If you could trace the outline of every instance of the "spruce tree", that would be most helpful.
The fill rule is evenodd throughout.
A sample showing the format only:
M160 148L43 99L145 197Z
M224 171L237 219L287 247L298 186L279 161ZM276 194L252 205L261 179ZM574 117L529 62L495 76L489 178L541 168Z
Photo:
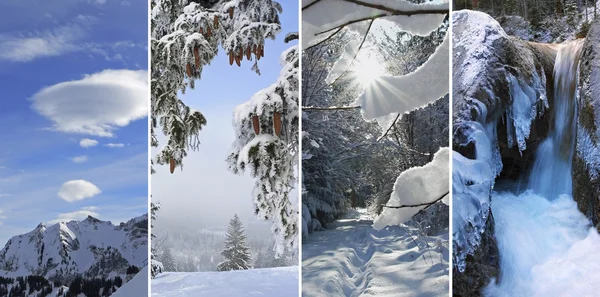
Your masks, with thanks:
M225 259L224 261L218 264L217 269L219 271L241 270L252 269L252 262L250 254L250 250L246 242L246 236L244 232L242 224L236 213L230 221L224 249L221 254Z

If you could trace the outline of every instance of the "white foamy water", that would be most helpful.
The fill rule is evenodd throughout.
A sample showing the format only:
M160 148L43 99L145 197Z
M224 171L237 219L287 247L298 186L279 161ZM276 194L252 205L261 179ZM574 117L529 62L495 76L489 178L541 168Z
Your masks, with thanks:
M576 202L572 198L572 161L575 145L577 109L577 97L578 63L581 52L582 41L576 41L562 46L557 55L554 71L554 106L549 137L538 147L533 169L528 179L528 190L520 194L509 192L493 192L491 208L495 221L495 231L500 257L500 279L493 279L483 292L487 296L507 297L530 296L600 296L600 236L595 228L591 227L589 220L578 210Z

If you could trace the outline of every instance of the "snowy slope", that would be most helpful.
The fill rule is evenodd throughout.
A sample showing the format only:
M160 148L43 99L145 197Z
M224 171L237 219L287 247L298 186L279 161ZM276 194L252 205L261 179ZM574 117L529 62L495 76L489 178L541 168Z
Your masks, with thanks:
M0 276L13 277L19 276L38 275L51 279L57 278L68 279L78 274L95 277L119 274L124 274L128 266L135 265L139 267L144 266L147 259L147 216L143 215L116 226L109 222L101 221L91 217L81 221L61 222L47 227L43 224L39 225L31 232L11 238L6 245L0 252Z
M110 297L144 297L148 296L148 282L149 274L148 267L146 266L128 282L126 283L114 293Z
M371 296L448 296L449 278L448 262L449 254L447 243L448 233L435 237L418 236L413 228L397 225L377 231L372 228L372 219L366 214L366 210L362 209L357 212L351 212L346 219L341 219L332 224L335 228L324 231L312 233L303 243L302 258L302 297Z
M151 287L152 296L159 297L183 297L187 296L199 297L203 296L210 297L231 297L260 296L287 297L298 297L298 266L293 267L286 267L220 272L208 272L186 273L177 272L160 274L151 282L152 288Z

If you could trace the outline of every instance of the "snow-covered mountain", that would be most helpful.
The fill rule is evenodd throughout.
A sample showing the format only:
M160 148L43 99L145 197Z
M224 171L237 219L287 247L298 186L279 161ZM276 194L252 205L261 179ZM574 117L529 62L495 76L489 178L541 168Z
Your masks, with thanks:
M132 265L139 267L147 265L148 251L148 218L146 214L116 226L109 222L99 220L90 216L82 221L61 222L50 226L40 224L31 232L11 238L6 245L0 252L0 276L12 277L34 275L39 275L51 280L69 281L77 275L81 275L85 278L104 277L112 277L116 275L125 274L128 267Z

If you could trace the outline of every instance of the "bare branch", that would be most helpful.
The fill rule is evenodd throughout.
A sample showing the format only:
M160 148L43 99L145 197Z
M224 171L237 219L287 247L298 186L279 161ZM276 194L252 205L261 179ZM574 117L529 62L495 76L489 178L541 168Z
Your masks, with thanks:
M386 137L387 135L395 125L396 121L400 118L401 114L399 112L398 114L391 124L382 136L380 136L377 140L378 142L382 139Z
M331 39L334 36L345 27L340 27L330 35L324 39L315 44L310 46L306 48L307 50L320 45Z

